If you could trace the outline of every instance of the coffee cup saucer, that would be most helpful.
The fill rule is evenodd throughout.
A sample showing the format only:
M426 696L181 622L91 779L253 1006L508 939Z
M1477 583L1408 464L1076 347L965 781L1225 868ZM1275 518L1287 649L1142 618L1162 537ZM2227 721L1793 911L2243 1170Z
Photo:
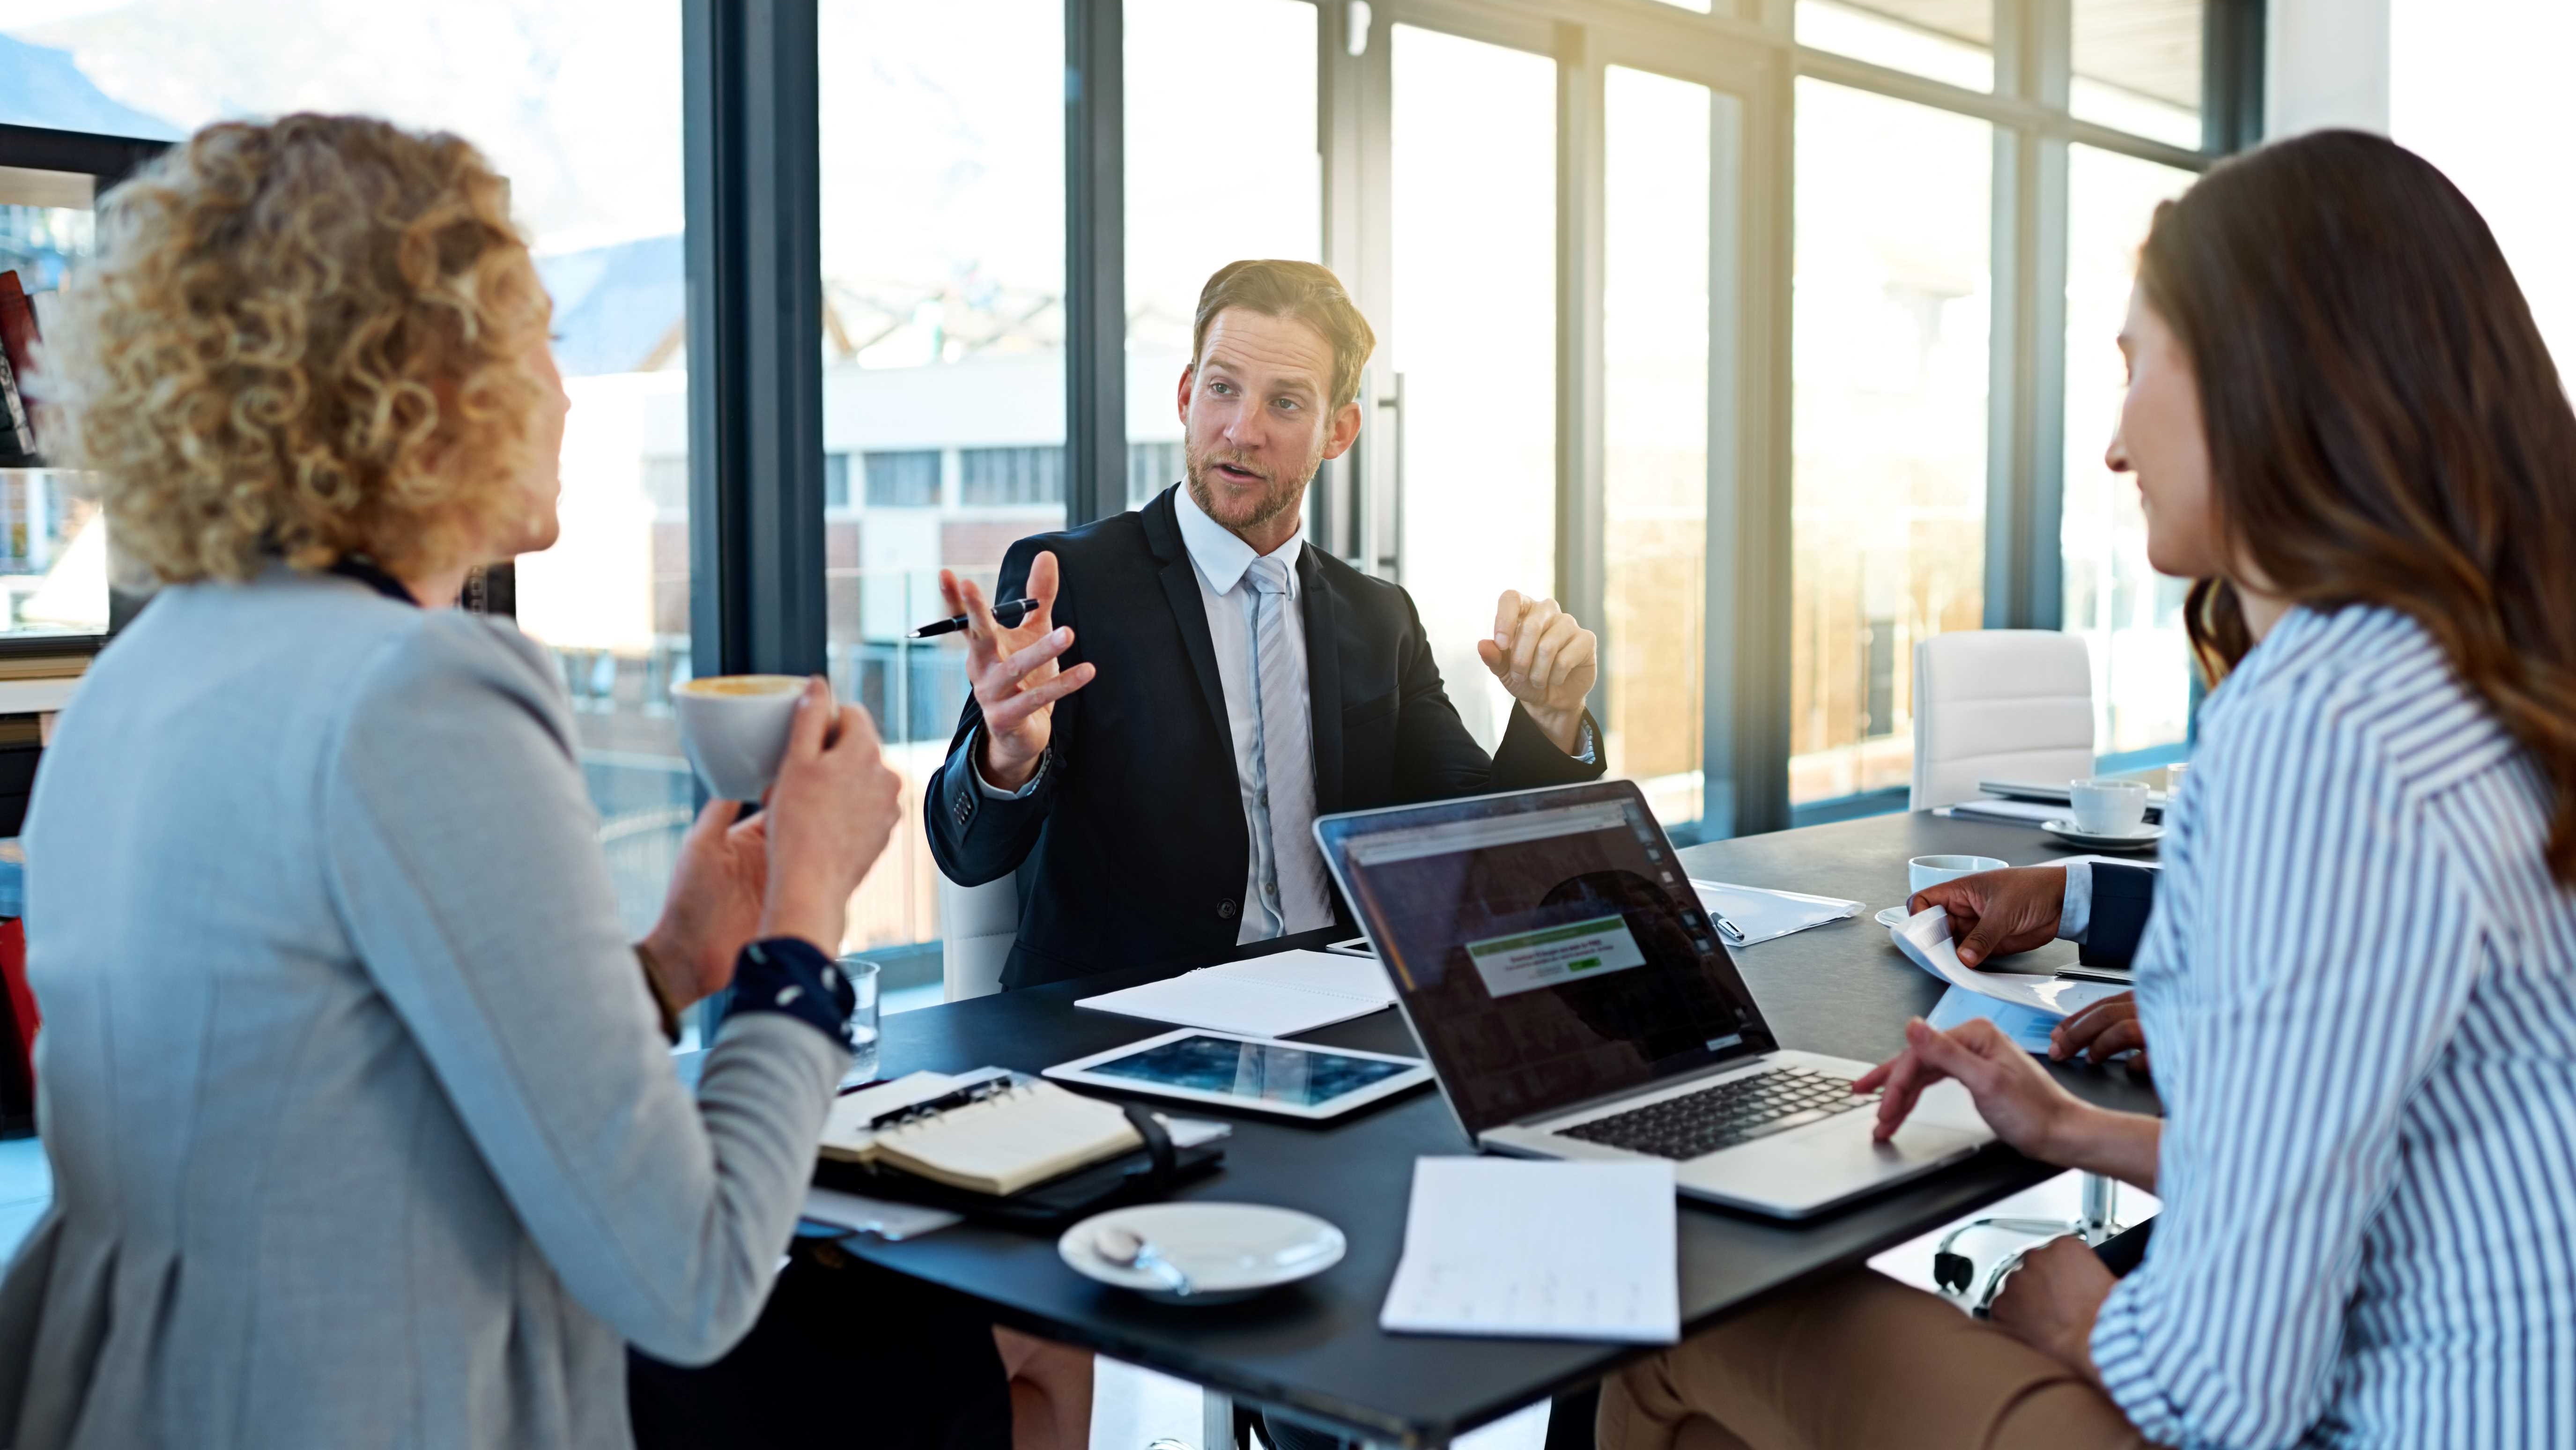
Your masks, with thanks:
M2041 829L2068 843L2098 850L2139 850L2153 846L2164 834L2163 826L2155 824L2142 824L2128 833L2099 834L2083 831L2070 819L2060 818L2041 822Z

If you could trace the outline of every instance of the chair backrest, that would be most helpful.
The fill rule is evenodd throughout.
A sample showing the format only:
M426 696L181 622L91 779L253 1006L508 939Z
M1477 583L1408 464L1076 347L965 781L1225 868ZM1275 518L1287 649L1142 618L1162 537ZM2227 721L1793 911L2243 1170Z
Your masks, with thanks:
M1015 878L1008 875L977 887L958 886L942 872L936 880L942 933L944 999L951 1002L998 992L1007 958L1015 938L1021 906Z
M1923 810L1978 797L1980 779L2009 779L2055 784L2094 774L2094 726L2089 652L2082 638L2049 630L1991 630L1944 633L1917 642L1914 665L1914 752L1910 809Z

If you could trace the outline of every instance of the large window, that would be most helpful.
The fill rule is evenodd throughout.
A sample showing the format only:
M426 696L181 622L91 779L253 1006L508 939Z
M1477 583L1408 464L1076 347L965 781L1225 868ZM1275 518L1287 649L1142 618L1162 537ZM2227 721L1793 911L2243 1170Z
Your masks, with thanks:
M1712 98L1706 86L1616 66L1605 76L1605 541L1606 741L1614 770L1638 780L1668 830L1687 826L1700 816L1709 415Z
M1814 80L1801 80L1797 92L1794 320L1794 482L1790 800L1800 803L1904 786L1910 778L1913 644L1937 632L1981 627L1987 472L1992 128L1989 123Z
M1973 90L1990 91L1994 86L1993 10L1989 0L1796 0L1795 21L1799 43Z
M2177 744L2189 733L2189 650L2181 613L2188 582L2156 575L2146 560L2144 518L2135 481L2109 472L2103 456L2118 419L2127 380L2116 342L2128 305L2137 254L2158 203L2180 193L2194 179L2191 173L2079 145L2070 158L2062 547L2065 629L2086 639L2093 668L2097 752L2117 755Z
M1176 384L1190 357L1195 306L1205 281L1225 263L1250 258L1321 260L1321 175L1316 140L1316 6L1306 0L1124 0L1125 267L1128 379L1128 507L1137 507L1182 476Z
M2079 117L2188 149L2198 149L2202 141L2203 37L2205 0L2072 0L2070 110Z
M912 626L945 615L936 572L948 566L990 588L1011 542L1065 523L1064 6L1051 0L986 0L974 5L924 5L908 0L825 0L819 9L824 450L859 455L861 486L849 509L826 509L828 651L835 687L876 714L891 761L905 778L909 815L852 905L849 946L885 955L894 987L937 969L892 950L938 938L937 873L917 814L923 788L943 759L967 692L961 644L905 638Z
M1400 418L1400 581L1411 593L1452 702L1469 730L1490 747L1499 740L1512 702L1474 650L1493 631L1497 599L1505 588L1545 597L1554 587L1556 337L1549 326L1555 286L1555 63L1543 56L1434 31L1397 25L1393 32L1393 336L1385 361L1402 407L1378 411Z
M511 179L513 204L555 305L556 354L573 401L562 450L561 542L518 563L515 598L521 626L552 649L577 707L583 761L628 927L640 935L658 913L675 846L695 798L666 696L691 667L685 496L667 485L685 477L687 380L683 368L683 173L679 0L495 0L468 14L429 0L273 0L258 7L124 4L48 7L60 18L14 23L0 16L0 89L48 107L35 124L151 139L179 137L212 120L306 109L359 111L464 136ZM8 85L10 74L43 77L44 87Z

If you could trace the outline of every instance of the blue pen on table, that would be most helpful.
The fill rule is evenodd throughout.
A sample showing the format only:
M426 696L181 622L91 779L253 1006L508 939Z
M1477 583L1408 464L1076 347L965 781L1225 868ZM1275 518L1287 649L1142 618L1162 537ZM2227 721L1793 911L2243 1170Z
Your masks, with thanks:
M997 623L1006 628L1017 626L1031 612L1040 607L1035 600L1017 599L994 604L991 611ZM911 631L909 638L922 639L966 630L970 624L970 616L958 615L947 619L923 625Z

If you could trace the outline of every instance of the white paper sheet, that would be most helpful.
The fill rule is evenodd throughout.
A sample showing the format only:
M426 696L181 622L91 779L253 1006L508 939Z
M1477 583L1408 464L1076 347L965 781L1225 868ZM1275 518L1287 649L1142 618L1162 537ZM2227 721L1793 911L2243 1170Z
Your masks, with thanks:
M1392 1007L1395 996L1382 966L1373 958L1307 951L1289 951L1199 970L1161 981L1077 1000L1075 1005L1193 1027L1258 1036L1289 1036Z
M2060 1018L2127 989L2108 983L2067 979L2049 975L1977 971L1960 963L1950 936L1946 910L1934 906L1891 929L1893 941L1916 964L1952 985L2007 1003L2029 1007Z
M1402 1256L1381 1311L1380 1327L1391 1332L1554 1338L1668 1344L1679 1338L1676 1208L1672 1167L1666 1163L1563 1163L1490 1158L1426 1157L1417 1159Z
M1862 908L1862 902L1693 878L1691 883L1704 907L1725 917L1745 933L1745 939L1732 944L1748 946L1853 916Z
M871 1234L889 1241L903 1241L963 1222L962 1215L923 1206L876 1199L809 1184L802 1218L836 1229Z

